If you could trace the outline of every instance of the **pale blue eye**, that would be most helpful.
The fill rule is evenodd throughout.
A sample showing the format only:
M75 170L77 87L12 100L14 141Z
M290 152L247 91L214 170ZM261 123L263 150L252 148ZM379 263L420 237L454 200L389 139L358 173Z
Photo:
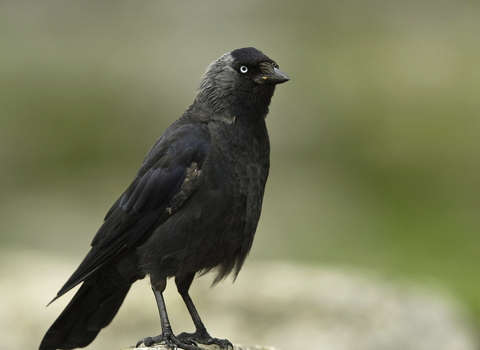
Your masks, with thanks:
M245 66L241 66L240 68L240 72L244 74L248 72L248 68Z

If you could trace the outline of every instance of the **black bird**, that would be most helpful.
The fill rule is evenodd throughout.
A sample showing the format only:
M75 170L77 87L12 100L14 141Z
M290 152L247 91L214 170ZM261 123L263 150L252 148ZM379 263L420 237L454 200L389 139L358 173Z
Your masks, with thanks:
M77 269L57 294L55 300L77 285L84 282L73 298L47 332L40 345L40 350L71 349L88 346L100 331L112 321L133 283L149 274L160 315L162 333L158 336L141 339L137 344L152 345L163 341L171 348L198 350L197 343L208 344L215 343L225 348L232 345L228 340L212 338L203 324L188 292L195 275L216 269L215 284L231 273L236 277L250 250L260 215L265 186L269 170L269 141L265 120L276 85L290 80L274 61L255 48L231 50L209 65L203 77L195 100L182 116L169 127L152 147L131 184L110 209L91 244L91 249ZM175 277L176 286L188 309L196 329L194 333L175 336L170 325L162 293L169 277Z

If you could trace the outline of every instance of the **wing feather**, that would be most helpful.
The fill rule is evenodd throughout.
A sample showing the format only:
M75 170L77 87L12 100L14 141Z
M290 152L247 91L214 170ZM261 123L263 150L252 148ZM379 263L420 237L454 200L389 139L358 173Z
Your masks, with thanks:
M155 228L162 224L167 218L174 214L169 206L173 197L179 192L182 185L185 180L187 170L194 162L200 169L207 155L210 145L210 136L207 126L202 124L192 124L178 125L174 123L155 144L150 151L132 183L124 193L115 203L106 215L105 220L92 241L92 248L75 272L60 290L54 300L84 280L103 265L135 248L148 238Z

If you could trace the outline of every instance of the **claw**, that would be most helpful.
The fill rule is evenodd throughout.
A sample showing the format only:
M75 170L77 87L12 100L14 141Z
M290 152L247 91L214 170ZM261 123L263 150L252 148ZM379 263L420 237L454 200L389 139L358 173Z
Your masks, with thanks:
M146 337L139 340L136 345L137 349L142 343L147 347L150 347L155 344L163 342L172 350L177 350L180 348L186 350L201 350L196 343L188 339L184 339L180 340L172 334L168 333L166 334L161 334L157 336L153 337Z
M229 341L226 339L211 338L205 343L208 345L215 344L226 350L230 349L229 348L233 349L233 344Z
M198 349L198 343L208 345L214 344L219 346L223 349L228 350L229 348L233 349L232 343L226 339L220 339L211 337L206 331L202 332L197 331L193 333L182 333L177 336L179 340L185 343L189 342L194 344Z
M165 340L163 338L163 333L159 335L154 337L146 337L141 339L137 342L136 347L137 348L143 343L146 347L150 347L155 344L158 343L160 343Z

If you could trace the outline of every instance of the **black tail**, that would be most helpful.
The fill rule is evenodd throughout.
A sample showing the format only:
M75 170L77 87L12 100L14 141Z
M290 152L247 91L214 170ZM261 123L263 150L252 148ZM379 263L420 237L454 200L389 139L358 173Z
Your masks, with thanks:
M96 277L94 281L85 281L68 305L49 329L43 339L40 345L40 350L74 349L80 347L85 347L93 341L102 328L106 327L112 320L118 311L131 286L132 282L128 282L118 285L118 281L115 285L107 285L103 283L98 284L99 280Z

